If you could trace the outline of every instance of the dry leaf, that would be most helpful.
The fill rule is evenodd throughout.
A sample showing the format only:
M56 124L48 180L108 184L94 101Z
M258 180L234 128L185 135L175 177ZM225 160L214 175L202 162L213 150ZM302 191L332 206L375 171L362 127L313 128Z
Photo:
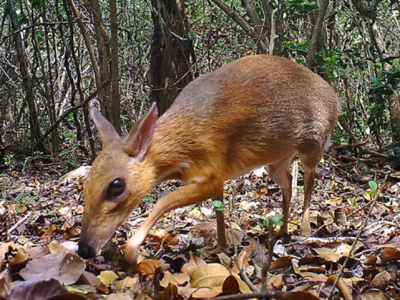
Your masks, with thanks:
M51 243L47 245L48 249L50 253L67 252L68 254L69 250L62 246L56 241L52 241Z
M138 278L127 277L117 283L116 286L116 290L120 292L120 291L124 291L129 289L133 287L138 284Z
M223 266L219 264L208 264L199 267L198 269L194 271L191 277L192 281L192 287L196 288L197 287L213 287L222 286L224 281L230 274L229 270Z
M225 295L232 295L240 293L239 284L236 278L232 275L231 275L227 277L223 283L222 288L222 294Z
M186 274L178 274L176 275L172 274L168 271L166 271L163 279L160 283L161 286L165 288L171 283L177 286L185 285L186 283L190 282L190 276Z
M389 300L385 294L385 293L380 290L376 289L372 289L368 290L361 295L361 299L364 300Z
M102 282L104 286L109 287L111 283L113 283L118 277L118 275L114 272L110 270L105 270L107 271L102 271L98 277L101 282Z
M291 292L287 292L282 294L283 299L290 300L320 300L320 298L318 296L311 292L307 291L295 291Z
M190 252L190 258L189 262L183 265L182 270L181 268L182 273L189 274L187 275L192 276L193 272L201 266L206 264L206 262L200 258L192 254L194 253Z
M133 300L132 296L130 294L126 293L115 293L117 294L112 294L107 296L104 300Z
M391 280L391 276L388 271L384 271L376 275L372 281L370 286L373 288L377 288L382 289L388 286L388 285Z
M69 285L75 283L80 277L84 271L86 266L82 259L78 256L62 252L58 252L60 253L50 254L35 260L29 261L27 265L24 269L20 271L20 275L26 280L35 279L40 280L44 280L48 279L53 278L59 281L65 285Z
M152 260L148 259L150 260L143 260L143 261L139 263L139 273L142 275L154 275L156 272L157 268L161 267L162 263L160 261L156 260Z

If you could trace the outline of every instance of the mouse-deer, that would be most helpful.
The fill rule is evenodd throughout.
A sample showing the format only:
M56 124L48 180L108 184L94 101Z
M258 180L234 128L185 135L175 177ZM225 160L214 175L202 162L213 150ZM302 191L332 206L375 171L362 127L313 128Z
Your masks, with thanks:
M175 208L198 203L210 198L222 200L224 180L234 178L259 166L267 165L271 179L281 186L283 194L283 213L285 221L282 230L287 231L291 193L291 176L288 170L294 156L299 154L304 170L304 206L301 227L301 235L310 235L309 207L314 184L314 172L323 155L325 144L333 129L341 112L341 105L332 87L320 77L305 67L281 57L265 55L254 55L239 59L196 79L183 89L171 107L158 119L157 109L154 104L144 118L133 127L128 136L120 137L111 125L96 109L92 109L91 114L99 132L103 145L102 153L95 159L89 175L84 184L84 202L85 207L79 253L84 258L94 257L116 229L154 186L167 179L181 179L184 186L168 194L159 200L147 219L128 242L126 252L128 261L135 263L138 249L151 228L163 214ZM219 228L218 232L224 232L224 228Z

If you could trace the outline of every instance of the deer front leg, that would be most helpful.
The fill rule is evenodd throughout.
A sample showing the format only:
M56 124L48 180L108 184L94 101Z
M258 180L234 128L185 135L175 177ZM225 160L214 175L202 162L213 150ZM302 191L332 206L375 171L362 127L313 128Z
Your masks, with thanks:
M193 182L170 193L165 196L158 201L150 215L135 234L135 235L128 240L126 248L126 259L131 266L136 266L138 255L138 249L146 237L149 231L157 221L161 217L167 212L176 208L199 203L209 198L213 198L220 195L219 194L223 187L223 180L218 180L214 178L212 178L199 182Z

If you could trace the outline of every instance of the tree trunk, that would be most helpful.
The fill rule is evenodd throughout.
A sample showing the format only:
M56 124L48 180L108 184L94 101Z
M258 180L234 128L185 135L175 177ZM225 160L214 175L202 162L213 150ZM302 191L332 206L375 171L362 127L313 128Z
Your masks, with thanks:
M119 133L121 126L120 111L120 102L119 79L119 71L118 46L118 39L117 16L117 5L116 0L110 0L110 10L111 32L111 72L112 92L110 104L112 108L110 111L112 123Z
M9 11L12 28L14 32L13 36L21 73L23 84L25 91L25 102L27 103L29 110L29 119L31 139L32 147L31 151L35 150L33 145L38 145L39 150L47 154L49 154L45 146L41 140L42 135L39 127L37 113L34 98L33 83L28 66L27 59L28 59L25 50L24 44L21 37L20 28L17 17L13 0L8 0Z
M151 48L150 70L152 89L151 99L156 102L160 115L164 113L171 105L179 93L193 78L190 67L190 60L195 61L194 51L192 42L188 37L188 27L186 22L185 5L185 1L167 0L162 1L158 0L151 1L153 7L152 14L154 29Z

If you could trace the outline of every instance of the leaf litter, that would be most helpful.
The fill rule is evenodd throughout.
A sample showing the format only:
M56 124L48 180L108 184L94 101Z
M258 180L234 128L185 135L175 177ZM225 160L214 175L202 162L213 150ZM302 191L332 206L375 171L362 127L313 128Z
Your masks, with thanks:
M16 171L0 176L3 200L0 203L1 238L0 251L0 295L5 299L143 299L204 299L213 298L228 299L234 295L252 293L252 289L261 290L262 270L268 255L268 229L264 226L266 218L273 217L278 225L281 212L282 197L279 187L270 180L263 167L236 179L225 182L225 199L226 231L230 248L225 252L215 251L217 244L215 214L211 199L202 204L177 209L166 214L151 231L142 246L137 274L128 274L123 256L126 241L146 218L157 199L180 186L180 182L170 181L157 186L134 211L129 218L117 231L113 238L95 259L85 261L76 255L83 212L82 183L90 167L83 166L72 172L51 167L40 170L31 169L26 175ZM298 237L302 211L303 183L301 170L291 204L291 217L288 235L279 234L279 225L275 226L275 240L272 260L268 273L266 299L338 299L400 299L400 212L400 182L398 174L388 166L358 162L345 162L326 156L317 169L311 211L313 236L306 238ZM357 242L356 238L373 202L375 188L369 181L375 181L382 191L371 212L371 218Z

